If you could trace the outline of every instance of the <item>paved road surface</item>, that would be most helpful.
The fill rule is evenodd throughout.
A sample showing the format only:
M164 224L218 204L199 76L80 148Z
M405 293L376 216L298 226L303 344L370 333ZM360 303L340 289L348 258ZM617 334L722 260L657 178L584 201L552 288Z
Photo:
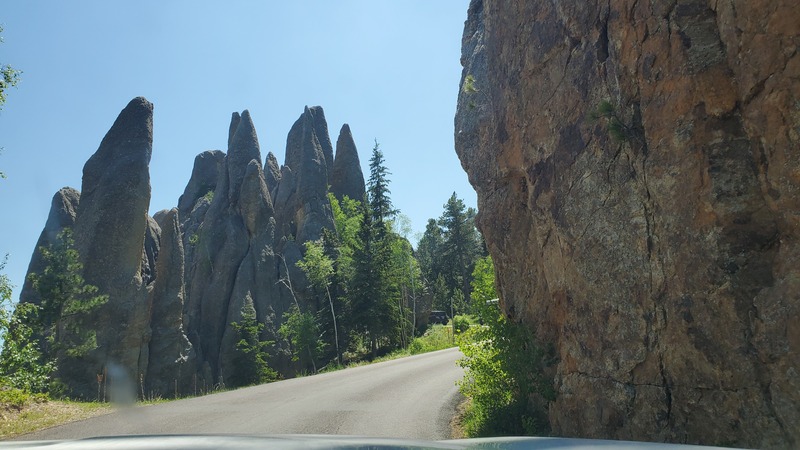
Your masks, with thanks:
M463 370L454 363L461 355L455 348L366 366L328 373L151 406L131 408L86 420L56 427L19 437L26 440L51 439L71 439L98 436L141 434L328 434L437 440L450 438L449 422L454 413L459 397L455 382L463 376Z

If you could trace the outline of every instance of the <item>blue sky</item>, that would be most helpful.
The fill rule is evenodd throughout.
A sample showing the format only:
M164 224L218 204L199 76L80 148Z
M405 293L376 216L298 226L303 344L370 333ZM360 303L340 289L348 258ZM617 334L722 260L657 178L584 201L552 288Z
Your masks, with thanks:
M249 109L255 122L263 157L271 150L283 163L287 133L306 105L323 105L334 144L343 122L351 125L365 174L374 138L380 142L391 175L393 204L409 217L415 232L423 232L427 218L439 216L446 201L454 190L471 207L477 201L453 149L453 124L460 73L460 43L469 0L337 1L216 1L138 0L134 2L4 0L0 22L4 28L0 61L23 71L21 84L8 92L8 101L0 114L0 168L9 178L0 182L0 254L10 254L6 272L19 290L30 257L47 216L52 195L64 185L80 189L82 167L128 100L141 95L154 103L154 147L150 166L152 193L150 213L175 206L189 178L195 154L208 149L224 149L231 112Z

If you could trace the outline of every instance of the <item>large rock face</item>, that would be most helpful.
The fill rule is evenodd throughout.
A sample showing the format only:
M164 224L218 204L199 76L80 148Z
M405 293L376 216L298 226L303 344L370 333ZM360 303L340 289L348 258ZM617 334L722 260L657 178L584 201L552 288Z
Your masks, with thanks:
M550 426L557 435L769 447L800 446L800 246L800 154L800 59L798 33L800 10L795 1L711 2L696 0L661 2L622 1L561 3L541 0L471 1L463 42L463 75L455 126L457 152L479 197L479 224L495 262L502 305L509 316L532 326L545 345L553 344L558 362L549 369L558 398L549 407ZM591 112L600 109L602 118L593 121Z
M145 261L145 235L148 230L148 210L150 197L149 164L152 148L152 122L153 104L140 97L131 101L120 114L95 153L84 166L81 199L74 226L75 248L79 253L84 266L84 278L87 283L99 287L99 293L109 295L109 300L96 314L98 348L89 355L86 361L70 361L76 367L60 367L67 373L72 373L74 393L88 397L96 392L96 374L102 373L108 365L118 365L129 379L137 379L139 374L146 371L147 359L139 359L147 348L148 326L148 312L146 282L143 272Z

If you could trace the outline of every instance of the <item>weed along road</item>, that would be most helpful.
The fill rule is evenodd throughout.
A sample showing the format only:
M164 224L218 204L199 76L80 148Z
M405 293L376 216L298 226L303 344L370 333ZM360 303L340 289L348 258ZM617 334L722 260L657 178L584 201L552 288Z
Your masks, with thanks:
M463 370L455 364L461 353L456 349L448 349L385 362L188 399L119 410L113 413L20 436L21 440L69 439L103 436L158 434L321 434L427 439L435 440L450 438L450 422L460 395L455 384L463 375Z

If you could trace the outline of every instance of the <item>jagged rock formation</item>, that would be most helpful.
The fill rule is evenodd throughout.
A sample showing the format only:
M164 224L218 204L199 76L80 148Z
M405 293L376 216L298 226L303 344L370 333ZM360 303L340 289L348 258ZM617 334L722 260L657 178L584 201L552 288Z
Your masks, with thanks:
M198 239L189 245L195 246L186 321L198 353L209 365L212 377L216 380L229 369L235 338L232 333L229 317L235 317L247 295L254 300L258 314L259 306L275 296L277 277L275 258L271 248L274 238L274 222L272 204L266 185L257 137L249 112L244 111L241 116L234 114L231 125L231 134L228 151L213 198L204 219L197 232Z
M274 191L278 184L281 176L280 171L280 167L278 163L277 159L273 153L269 152L266 160L264 169L265 171L265 178L267 185L268 190L274 195Z
M226 154L218 150L201 152L195 159L191 177L183 193L178 201L179 216L184 220L190 217L198 199L209 194L212 195L216 188L218 178L224 164Z
M278 212L277 223L281 236L291 236L295 243L318 239L322 228L334 229L332 215L327 197L328 188L327 149L320 142L330 141L327 135L320 139L318 132L322 129L327 130L327 126L320 126L320 120L325 120L321 107L307 108L293 125L288 135L285 160L287 170L282 170L280 182L277 187L275 205Z
M56 243L58 235L65 228L70 228L74 225L76 214L80 200L80 193L75 189L68 187L63 187L53 197L49 214L45 226L38 240L26 273L40 273L45 269L39 249L43 247L47 248ZM32 303L38 305L41 301L39 293L34 288L27 276L20 294L20 302Z
M462 62L464 66L455 130L457 152L478 194L480 226L496 265L501 302L508 315L533 327L543 344L553 346L558 363L549 369L558 398L549 406L549 422L555 435L782 448L800 446L800 323L798 226L800 147L800 56L797 37L800 9L792 1L715 2L684 0L665 2L616 1L612 2L472 1L465 27ZM590 117L600 108L599 121Z
M344 124L341 129L336 146L336 154L333 166L332 174L330 179L331 191L340 201L345 195L352 199L362 201L365 195L365 184L356 147L348 124Z
M148 302L150 307L150 335L148 351L148 364L145 383L146 395L166 394L175 390L175 384L185 389L191 383L196 372L196 354L183 329L183 309L185 297L184 270L184 255L177 208L168 211L158 213L154 216L160 230L160 248L154 272L157 276L151 288Z
M223 384L235 371L234 348L239 338L230 323L240 320L242 307L253 305L259 322L266 324L263 339L274 341L281 316L295 301L304 305L318 300L310 294L304 273L294 264L302 258L304 240L320 238L323 228L335 230L327 194L329 169L333 164L333 154L322 107L306 108L287 138L286 165L281 167L270 152L263 167L257 135L249 112L234 113L228 131L228 152L205 151L195 158L192 175L175 209L160 211L152 218L147 215L150 197L148 168L152 146L152 103L137 97L122 112L84 169L82 193L66 187L54 196L51 212L30 264L29 273L43 270L39 246L48 246L63 228L72 228L84 268L84 278L110 299L94 316L99 347L84 359L64 361L60 373L73 395L93 398L96 393L96 374L107 373L109 383L128 381L127 389L145 396L184 395ZM285 349L277 345L271 354L271 365L288 377L296 368ZM38 295L27 283L21 296L22 301L39 302ZM359 162L348 128L349 146L345 160ZM350 179L349 189L364 191L363 176L360 187ZM292 279L294 296L280 279ZM342 168L349 176L361 170Z

